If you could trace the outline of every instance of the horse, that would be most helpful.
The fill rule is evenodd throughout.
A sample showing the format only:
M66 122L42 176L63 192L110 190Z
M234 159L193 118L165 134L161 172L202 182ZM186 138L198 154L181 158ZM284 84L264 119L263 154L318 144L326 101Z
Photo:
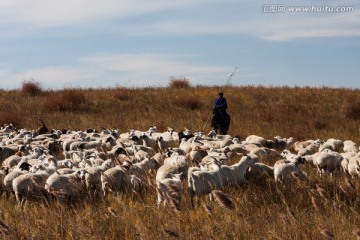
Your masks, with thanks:
M225 135L223 134L227 134L230 124L230 115L224 111L219 110L221 109L215 108L214 108L211 122L211 126L217 134L219 129L220 130L220 134Z

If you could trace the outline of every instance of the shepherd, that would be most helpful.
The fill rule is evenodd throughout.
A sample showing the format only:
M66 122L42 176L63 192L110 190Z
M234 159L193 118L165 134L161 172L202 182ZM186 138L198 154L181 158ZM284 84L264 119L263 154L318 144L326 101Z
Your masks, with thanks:
M221 92L218 95L220 96L215 100L214 105L212 118L211 122L211 126L216 132L220 131L220 134L227 134L230 124L230 115L226 112L227 106L228 108L226 98L223 97L225 93Z

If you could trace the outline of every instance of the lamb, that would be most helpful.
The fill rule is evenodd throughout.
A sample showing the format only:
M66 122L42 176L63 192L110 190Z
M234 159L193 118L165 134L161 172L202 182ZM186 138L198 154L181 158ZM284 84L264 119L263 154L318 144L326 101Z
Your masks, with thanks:
M81 170L76 172L69 174L60 175L56 173L52 174L45 182L45 189L52 195L56 197L59 203L68 203L72 204L83 196L84 186L82 182L80 176L81 174Z
M178 174L172 174L172 178L166 178L160 181L157 185L157 194L158 202L157 200L158 207L158 209L162 201L165 207L167 203L171 206L175 208L176 210L180 210L180 206L182 195L182 190L181 177L182 173Z
M305 173L301 170L299 165L303 163L302 158L298 158L298 161L287 163L284 162L276 165L274 165L274 177L275 181L280 181L278 182L284 183L288 181L295 175L300 179L303 180L307 178Z
M102 188L104 196L106 196L107 192L115 192L113 193L127 192L129 189L131 184L129 175L125 169L120 166L116 166L114 167L109 169L102 173L101 174L101 178Z

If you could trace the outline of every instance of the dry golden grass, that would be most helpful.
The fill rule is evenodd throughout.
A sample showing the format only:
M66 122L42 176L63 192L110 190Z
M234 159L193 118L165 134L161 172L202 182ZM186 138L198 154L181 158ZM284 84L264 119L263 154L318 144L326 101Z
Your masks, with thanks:
M309 176L309 181L295 182L290 186L277 185L272 179L239 187L222 189L235 207L225 208L214 202L210 202L206 196L202 197L193 210L186 189L182 199L179 213L167 207L157 209L155 188L146 186L140 194L133 193L127 196L112 196L92 198L85 197L83 202L77 204L73 207L67 206L27 203L23 211L17 206L14 196L0 196L0 239L169 239L174 238L189 239L354 239L359 236L360 209L359 182L339 176L319 178L311 166L302 166ZM144 130L155 124L160 132L169 127L179 130L186 127L194 131L202 130L207 133L210 129L208 119L211 112L212 104L219 90L223 90L229 105L228 111L232 118L229 134L240 136L241 140L253 133L269 139L277 135L299 139L331 138L348 139L360 143L360 124L359 111L360 93L358 89L303 88L241 87L207 87L199 86L190 88L92 89L67 89L56 91L44 91L39 95L22 94L21 91L0 91L0 124L12 122L19 128L36 129L39 125L38 119L43 119L49 129L80 129L95 128L100 130L102 126L108 128L118 128L123 132L130 128ZM59 104L59 99L71 103L63 108L49 107L51 102ZM201 107L194 107L186 104L189 98Z

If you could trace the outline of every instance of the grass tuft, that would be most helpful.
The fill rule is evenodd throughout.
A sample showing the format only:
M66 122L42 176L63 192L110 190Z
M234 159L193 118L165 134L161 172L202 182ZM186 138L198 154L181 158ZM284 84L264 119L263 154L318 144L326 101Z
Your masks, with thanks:
M32 96L41 95L39 94L43 93L43 90L39 82L36 82L32 80L25 80L27 81L23 81L21 87L21 92L28 94Z
M87 105L88 103L86 98L84 92L79 89L74 89L68 88L63 90L58 94L50 94L50 97L45 101L43 105L45 110L71 111L76 111L87 110Z
M188 79L184 77L183 78L179 78L171 77L169 81L169 87L172 88L176 89L183 88L190 88L190 84Z

